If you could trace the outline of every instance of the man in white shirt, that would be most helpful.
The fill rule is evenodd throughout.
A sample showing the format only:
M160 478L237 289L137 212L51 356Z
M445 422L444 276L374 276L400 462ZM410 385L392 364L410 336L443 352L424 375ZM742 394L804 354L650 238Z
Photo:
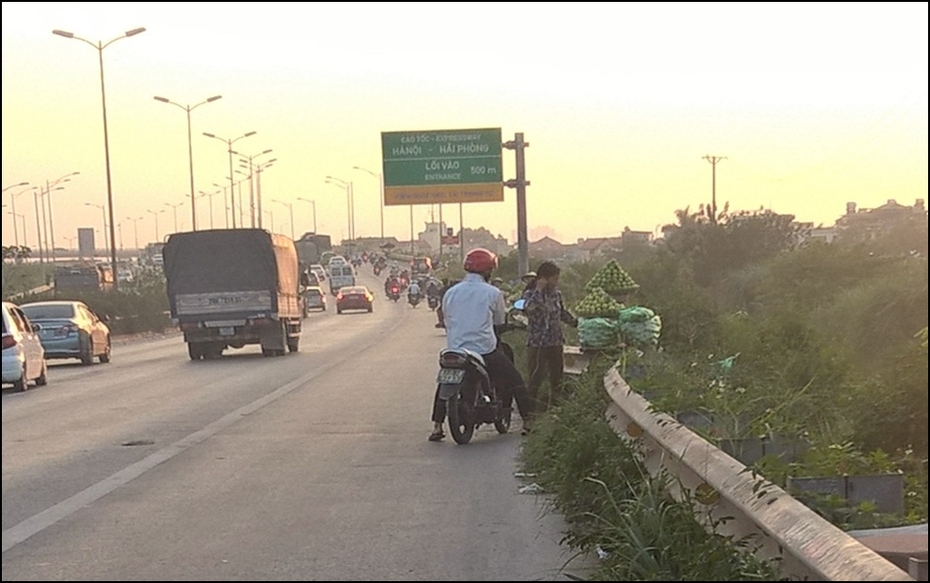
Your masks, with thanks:
M499 390L502 403L508 403L515 399L523 421L524 431L529 431L532 421L531 403L522 377L514 365L499 348L495 327L505 324L506 310L504 298L500 289L488 283L491 273L497 266L497 257L489 251L479 248L471 251L465 256L464 267L468 274L456 285L448 289L442 300L442 309L447 337L447 348L453 350L471 350L483 356L488 374ZM444 436L442 427L446 414L445 402L439 399L439 390L437 386L432 417L434 425L429 441L440 441Z

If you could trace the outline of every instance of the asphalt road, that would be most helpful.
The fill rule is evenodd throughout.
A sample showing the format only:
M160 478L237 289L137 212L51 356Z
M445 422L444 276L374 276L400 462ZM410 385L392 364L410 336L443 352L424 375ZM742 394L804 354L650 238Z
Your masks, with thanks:
M298 579L557 580L569 554L558 546L564 526L560 518L546 513L543 498L517 493L523 482L513 477L521 438L516 432L501 437L485 426L468 446L427 442L437 352L445 341L425 303L416 308L387 302L377 290L374 313L315 313L305 320L300 353L263 359L257 346L228 351L220 361L190 362L180 336L114 346L112 364L84 367L66 362L51 366L49 386L2 395L2 580L294 580Z

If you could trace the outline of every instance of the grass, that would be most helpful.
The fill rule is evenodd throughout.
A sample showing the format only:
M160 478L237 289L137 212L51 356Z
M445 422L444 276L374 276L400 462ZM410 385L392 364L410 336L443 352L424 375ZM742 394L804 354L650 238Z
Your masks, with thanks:
M698 506L689 496L679 503L669 494L672 478L665 475L652 477L642 465L636 444L616 434L605 418L607 396L603 388L603 375L613 361L599 358L579 380L568 383L566 393L550 411L540 417L533 433L527 438L522 451L523 470L536 475L536 481L551 497L552 508L564 514L570 527L563 540L580 555L597 553L601 558L591 577L595 580L772 580L780 577L777 565L757 558L750 540L727 537L717 532L718 522L703 523L695 518Z
M4 262L2 268L2 298L7 299L14 295L24 293L48 283L46 280L46 266L40 264Z

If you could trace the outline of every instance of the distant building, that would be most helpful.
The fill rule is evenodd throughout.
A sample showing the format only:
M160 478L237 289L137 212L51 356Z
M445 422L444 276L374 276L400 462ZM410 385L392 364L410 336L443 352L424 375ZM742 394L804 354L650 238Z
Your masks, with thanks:
M846 214L838 219L835 227L838 234L852 230L871 239L890 230L903 223L917 219L927 221L927 212L923 199L916 199L915 204L911 206L902 205L890 198L885 204L873 209L857 209L856 202L848 202L846 208Z
M564 245L550 236L545 236L537 241L530 242L528 246L530 256L540 258L546 258L548 259L559 258L563 257Z

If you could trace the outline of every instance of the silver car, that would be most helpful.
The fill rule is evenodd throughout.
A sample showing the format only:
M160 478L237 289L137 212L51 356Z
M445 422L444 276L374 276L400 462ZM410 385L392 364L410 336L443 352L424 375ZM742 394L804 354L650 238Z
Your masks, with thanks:
M40 326L31 323L21 309L9 302L2 302L2 384L12 384L16 391L26 391L29 382L34 381L37 386L44 386L47 382L47 361L38 333Z

